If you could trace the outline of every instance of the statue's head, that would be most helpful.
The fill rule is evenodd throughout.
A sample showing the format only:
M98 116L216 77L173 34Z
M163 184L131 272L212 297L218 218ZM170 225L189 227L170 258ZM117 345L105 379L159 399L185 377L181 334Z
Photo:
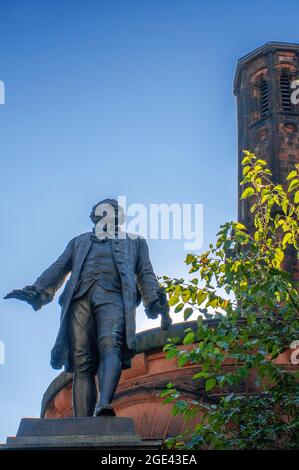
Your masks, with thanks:
M93 206L90 217L95 226L94 230L96 234L100 234L104 232L113 234L118 230L119 226L123 224L125 220L124 209L119 205L117 200L113 199L104 199Z

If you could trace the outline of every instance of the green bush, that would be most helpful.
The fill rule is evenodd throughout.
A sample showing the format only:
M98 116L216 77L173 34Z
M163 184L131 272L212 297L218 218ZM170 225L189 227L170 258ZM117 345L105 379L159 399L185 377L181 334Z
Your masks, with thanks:
M191 253L187 255L186 262L194 278L187 282L182 279L163 278L170 304L176 313L183 310L185 321L195 312L199 312L196 331L187 328L183 344L188 345L187 349L178 348L176 339L170 339L165 348L167 358L178 357L179 365L198 364L198 371L192 379L204 386L204 392L198 395L198 400L189 401L181 399L180 394L171 383L162 394L166 403L173 403L173 414L183 414L187 422L187 431L183 434L167 440L166 444L171 448L250 449L281 449L298 447L298 373L289 371L275 363L275 359L299 338L299 304L298 287L284 266L286 250L291 250L298 258L299 164L287 177L285 187L272 181L272 175L265 162L249 152L244 152L243 164L243 179L241 184L244 188L241 199L249 199L254 227L249 229L237 222L228 222L221 226L216 244L211 244L208 251L199 255ZM226 373L222 363L228 358L236 362L235 368ZM256 391L248 393L246 387L254 370ZM202 318L214 318L218 320L211 326ZM196 416L198 424L193 428L188 421Z

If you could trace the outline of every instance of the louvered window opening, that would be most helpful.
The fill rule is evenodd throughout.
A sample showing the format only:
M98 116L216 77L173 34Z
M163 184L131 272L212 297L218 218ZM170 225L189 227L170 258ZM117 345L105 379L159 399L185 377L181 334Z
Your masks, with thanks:
M260 87L260 101L261 115L262 117L266 116L269 112L269 100L268 85L266 80L262 80Z
M291 93L290 82L290 78L287 74L283 74L280 79L280 85L281 103L282 109L285 111L291 111L292 108L291 103Z

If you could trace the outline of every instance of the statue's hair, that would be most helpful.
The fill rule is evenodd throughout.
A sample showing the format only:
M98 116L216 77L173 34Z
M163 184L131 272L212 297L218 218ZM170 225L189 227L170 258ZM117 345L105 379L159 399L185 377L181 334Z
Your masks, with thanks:
M118 216L120 223L123 223L124 219L124 212L123 208L119 205L117 200L115 199L111 199L107 198L99 202L95 205L93 206L91 211L90 218L94 224L95 223L97 222L97 218L95 215L96 208L100 205L110 205L114 208L116 216Z

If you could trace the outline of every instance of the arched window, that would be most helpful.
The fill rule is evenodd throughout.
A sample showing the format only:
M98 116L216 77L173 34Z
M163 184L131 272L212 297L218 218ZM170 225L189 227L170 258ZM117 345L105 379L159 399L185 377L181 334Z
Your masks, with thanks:
M269 98L268 85L267 81L263 78L260 83L260 109L261 117L262 117L266 116L269 112L270 108L269 103Z
M291 102L291 81L289 73L287 71L283 71L280 78L280 90L281 106L284 111L291 111L292 107Z

